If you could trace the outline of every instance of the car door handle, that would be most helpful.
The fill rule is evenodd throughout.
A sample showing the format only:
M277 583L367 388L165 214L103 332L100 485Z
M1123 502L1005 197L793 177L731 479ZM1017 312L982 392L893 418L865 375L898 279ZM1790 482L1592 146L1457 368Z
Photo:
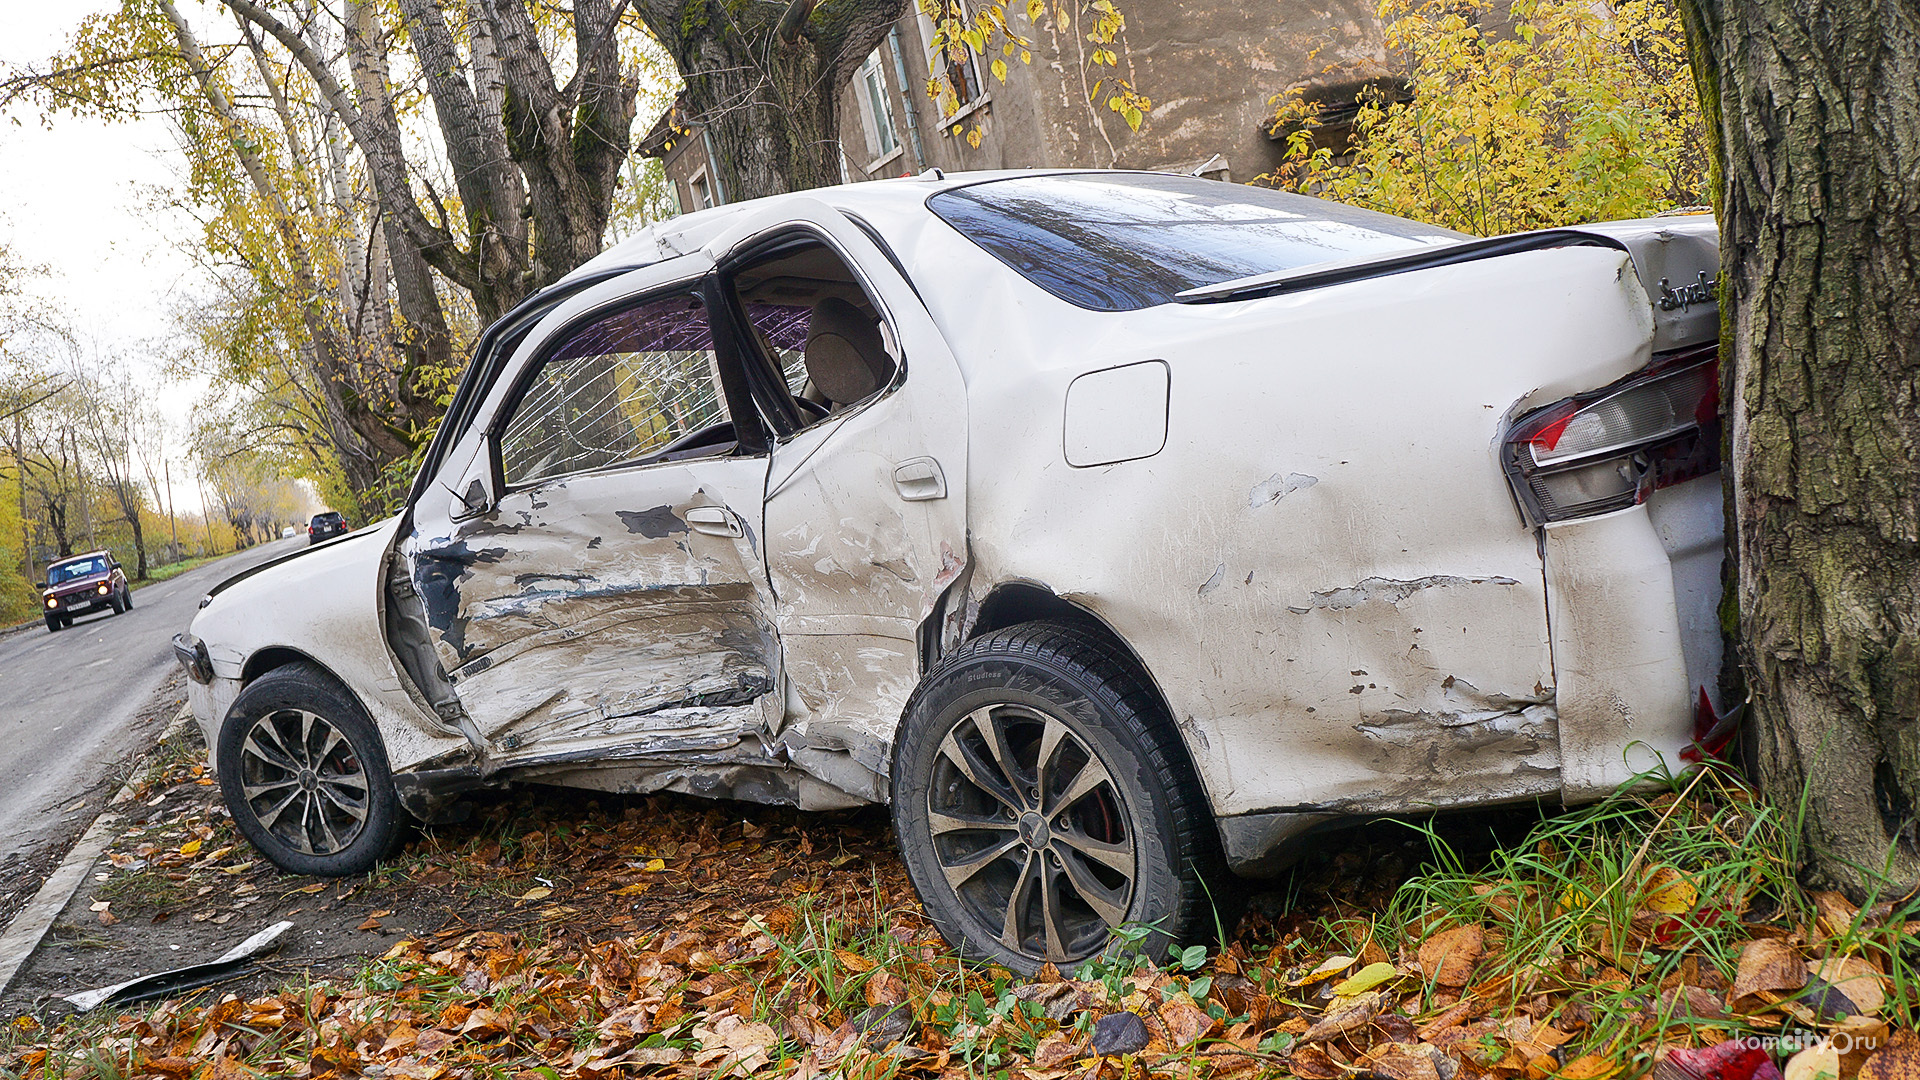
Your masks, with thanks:
M894 481L897 493L904 501L923 501L940 499L946 497L947 491L943 473L936 461L930 457L916 457L899 463L894 471Z
M684 516L690 528L701 533L724 537L738 538L744 536L744 530L737 516L722 506L701 506L688 509Z

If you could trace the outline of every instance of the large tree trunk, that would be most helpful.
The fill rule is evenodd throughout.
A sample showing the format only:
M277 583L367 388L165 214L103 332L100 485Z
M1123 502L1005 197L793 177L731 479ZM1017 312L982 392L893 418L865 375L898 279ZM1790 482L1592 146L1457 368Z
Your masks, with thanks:
M666 47L686 81L687 122L705 130L726 199L731 202L841 182L838 93L895 21L908 10L908 0L841 0L815 8L811 0L791 0L786 4L735 5L716 0L642 0L634 6L649 29Z
M1704 104L1722 142L1722 295L1726 310L1732 478L1742 648L1753 699L1761 787L1789 815L1805 800L1807 876L1855 896L1902 894L1920 884L1920 851L1914 816L1920 804L1920 402L1920 183L1920 12L1910 0L1830 4L1813 0L1689 0L1686 6Z

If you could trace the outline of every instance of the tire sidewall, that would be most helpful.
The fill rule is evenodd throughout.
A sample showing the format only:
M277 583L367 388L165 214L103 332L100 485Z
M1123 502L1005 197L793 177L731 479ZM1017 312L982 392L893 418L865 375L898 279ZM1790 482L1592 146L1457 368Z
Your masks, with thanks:
M401 813L382 739L362 706L334 680L311 664L295 664L268 672L240 691L220 729L216 758L217 772L227 808L241 834L275 865L288 872L325 877L352 876L370 871L394 844L401 824ZM367 820L357 838L341 851L326 855L309 855L287 845L262 826L242 795L241 747L255 720L285 709L302 709L321 715L345 737L364 768L369 787Z
M1146 926L1174 915L1179 888L1175 858L1166 841L1175 834L1171 793L1149 765L1143 748L1135 745L1116 715L1124 707L1110 687L1076 666L1037 658L984 654L965 658L935 674L909 704L894 759L892 814L903 859L936 927L970 959L994 961L1018 972L1033 974L1043 963L997 943L997 928L985 926L967 908L940 872L926 821L929 787L944 735L969 714L992 703L1022 706L1057 718L1094 750L1115 780L1124 805L1136 852L1135 891L1128 908L1127 923ZM1146 941L1149 958L1163 958L1169 938L1155 933Z

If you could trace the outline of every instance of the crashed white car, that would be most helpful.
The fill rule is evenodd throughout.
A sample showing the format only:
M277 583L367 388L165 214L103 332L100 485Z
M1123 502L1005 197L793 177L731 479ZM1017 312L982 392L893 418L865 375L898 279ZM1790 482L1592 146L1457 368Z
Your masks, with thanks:
M634 793L664 790L821 809L890 802L905 862L933 919L967 952L1026 970L1093 954L1119 923L1150 924L1177 940L1211 928L1207 875L1280 866L1304 835L1358 816L1532 799L1593 800L1662 758L1675 767L1718 701L1721 538L1712 220L1678 217L1483 240L1295 195L1178 176L1120 171L925 176L788 195L689 214L616 246L488 329L400 516L221 583L176 644L232 815L250 840L282 868L321 875L365 872L391 844L404 814L432 821L470 788L511 779Z

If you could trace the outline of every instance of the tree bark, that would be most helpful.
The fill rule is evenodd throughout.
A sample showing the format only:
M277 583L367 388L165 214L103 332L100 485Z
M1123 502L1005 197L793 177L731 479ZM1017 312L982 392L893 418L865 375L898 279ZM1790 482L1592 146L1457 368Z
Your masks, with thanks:
M889 27L908 10L908 0L841 0L815 8L808 0L792 0L787 4L737 5L715 0L642 0L634 7L651 32L666 47L686 81L687 122L702 127L712 141L713 163L729 202L789 191L840 183L838 94L864 59L883 40Z
M1720 143L1722 278L1732 494L1742 655L1751 691L1761 788L1791 818L1804 802L1804 851L1810 883L1841 888L1856 900L1902 894L1920 885L1920 844L1914 818L1920 799L1920 416L1920 183L1920 10L1909 0L1833 4L1807 0L1685 0L1697 80Z

